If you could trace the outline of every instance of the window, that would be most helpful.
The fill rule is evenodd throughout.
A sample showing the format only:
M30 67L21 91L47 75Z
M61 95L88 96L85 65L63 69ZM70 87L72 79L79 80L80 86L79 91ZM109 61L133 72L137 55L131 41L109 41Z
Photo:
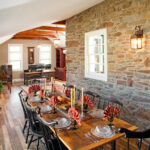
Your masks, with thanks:
M85 77L100 80L107 81L107 30L105 29L101 29L94 31L85 33Z
M48 64L52 63L51 62L51 46L44 45L40 45L39 48L40 48L39 57L39 63Z
M13 72L14 71L22 71L22 45L20 44L9 44L8 47L8 64L12 65Z

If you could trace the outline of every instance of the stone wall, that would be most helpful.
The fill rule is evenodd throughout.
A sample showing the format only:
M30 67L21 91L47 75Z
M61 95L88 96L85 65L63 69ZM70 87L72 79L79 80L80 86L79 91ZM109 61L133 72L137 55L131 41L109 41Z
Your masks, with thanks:
M67 20L66 40L67 50L66 60L67 74L67 82L70 84L74 84L80 87L99 93L111 98L115 98L122 101L124 105L122 112L122 118L127 121L142 128L150 128L150 118L149 114L150 110L150 0L105 0L105 1ZM108 36L107 42L108 50L108 81L106 82L95 80L89 79L84 77L84 38L85 32L93 31L102 28L107 28ZM134 31L136 25L142 25L144 32L143 44L143 48L139 50L132 50L130 47L130 38Z

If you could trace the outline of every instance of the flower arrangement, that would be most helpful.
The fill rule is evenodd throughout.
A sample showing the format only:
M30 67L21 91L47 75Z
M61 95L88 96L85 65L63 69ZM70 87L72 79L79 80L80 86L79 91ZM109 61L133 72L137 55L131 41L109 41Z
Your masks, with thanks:
M56 111L56 107L58 102L58 100L56 96L52 96L49 100L49 107L50 105L53 109L53 113L57 112Z
M39 96L41 99L42 100L45 96L43 90L40 90Z
M77 110L73 107L71 107L70 109L69 107L68 114L69 118L73 119L72 120L72 123L73 127L71 128L76 129L76 125L77 123L80 127L81 125L81 120L80 115Z
M70 90L67 88L65 91L65 95L70 98L71 94L70 95Z
M104 110L104 115L103 119L105 120L106 118L109 122L109 124L107 125L112 126L112 124L114 117L121 115L120 114L120 109L118 107L110 105L108 105Z
M29 90L29 94L34 93L34 96L36 96L36 92L41 90L40 85L32 85L31 87L30 85L28 92Z
M88 107L93 108L94 106L93 102L92 102L90 97L86 95L84 95L83 98L84 99L83 102L84 112L87 112ZM82 97L81 96L80 101L82 101Z

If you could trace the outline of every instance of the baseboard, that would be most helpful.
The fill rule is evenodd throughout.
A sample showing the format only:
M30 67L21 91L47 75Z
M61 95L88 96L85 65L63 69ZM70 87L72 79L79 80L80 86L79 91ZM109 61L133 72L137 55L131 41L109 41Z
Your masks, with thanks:
M23 77L21 80L21 78L19 79L13 79L13 83L16 82L23 82L24 81Z

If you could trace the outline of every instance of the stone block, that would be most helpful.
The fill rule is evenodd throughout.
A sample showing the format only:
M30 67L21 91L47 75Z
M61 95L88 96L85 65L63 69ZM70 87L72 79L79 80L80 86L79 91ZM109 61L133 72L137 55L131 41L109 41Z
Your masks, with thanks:
M78 47L79 46L79 42L77 41L67 41L66 44L67 48L74 47Z
M126 81L121 80L117 80L117 84L121 85L126 86Z

